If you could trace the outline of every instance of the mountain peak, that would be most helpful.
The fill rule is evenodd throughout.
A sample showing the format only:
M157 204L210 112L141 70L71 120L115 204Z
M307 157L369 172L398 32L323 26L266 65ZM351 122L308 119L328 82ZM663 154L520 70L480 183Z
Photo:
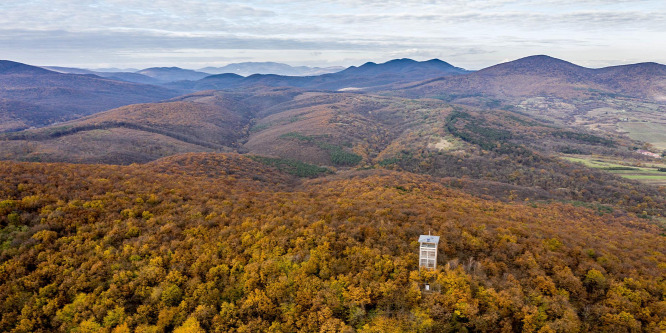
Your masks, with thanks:
M193 70L185 69L178 67L173 66L171 67L152 67L143 69L136 72L151 71L195 71Z
M409 64L418 63L415 60L407 58L403 58L399 59L394 59L386 62L383 64Z
M433 64L442 66L455 67L449 63L444 61L437 58L435 58L422 62L428 64Z
M371 67L379 65L378 64L374 62L367 62L362 65L358 67L354 66L349 67L351 68L364 68Z
M534 55L526 57L485 68L479 71L480 74L502 75L513 74L523 74L540 75L555 76L568 75L572 73L580 73L584 71L590 71L590 69L556 58L546 55Z
M523 64L528 65L542 65L546 64L550 65L554 65L573 66L583 68L582 66L579 66L567 61L557 58L546 55L532 55L534 56L529 56L518 59L509 63Z
M452 74L461 74L467 72L466 70L452 66L450 64L438 59L433 59L425 61L418 61L407 58L402 58L398 59L395 59L379 64L372 62L368 62L358 67L352 66L340 73L351 73L368 75L372 75L384 73L397 73L420 72L428 72L433 73L438 72L442 72L442 76Z
M150 77L166 82L178 81L185 80L189 80L193 81L201 79L210 75L209 73L200 72L193 70L176 67L154 67L148 68L135 72Z

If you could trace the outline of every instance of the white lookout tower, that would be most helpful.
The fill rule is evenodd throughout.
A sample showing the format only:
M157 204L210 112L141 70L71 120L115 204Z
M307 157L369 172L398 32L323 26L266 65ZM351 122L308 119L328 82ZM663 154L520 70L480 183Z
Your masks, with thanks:
M423 268L430 269L436 269L437 261L437 250L440 236L424 235L420 235L419 240L420 246L419 269Z

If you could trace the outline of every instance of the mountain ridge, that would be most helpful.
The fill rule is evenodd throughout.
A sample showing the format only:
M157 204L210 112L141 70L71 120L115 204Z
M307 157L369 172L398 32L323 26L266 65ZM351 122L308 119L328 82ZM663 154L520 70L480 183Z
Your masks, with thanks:
M323 90L360 89L376 86L421 80L449 75L459 75L469 72L461 68L455 67L443 61L438 62L431 60L422 62L406 59L398 59L379 64L368 62L358 67L352 66L339 72L313 76L286 76L271 74L255 74L242 78L228 76L222 77L210 76L194 82L175 83L169 86L175 88L186 89L191 91L211 89L240 89L252 86L267 86L271 87L288 86L300 88Z
M36 126L43 126L56 122L60 122L101 111L124 105L145 102L153 102L174 97L179 94L175 91L164 87L113 80L90 74L64 74L38 67L10 61L0 61L0 98L3 102L4 107L0 108L0 119L5 119L0 125L0 132L19 130Z

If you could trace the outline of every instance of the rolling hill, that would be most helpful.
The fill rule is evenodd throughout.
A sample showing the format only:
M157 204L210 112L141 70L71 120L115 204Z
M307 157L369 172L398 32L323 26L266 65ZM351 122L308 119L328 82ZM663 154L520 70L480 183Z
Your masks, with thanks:
M238 152L254 156L256 160L298 176L314 177L356 168L372 168L400 170L446 178L454 186L465 188L468 192L494 199L512 200L529 198L543 200L577 200L600 205L617 205L628 211L652 216L666 213L666 198L662 190L601 170L596 170L558 158L563 154L576 154L580 156L601 155L636 164L642 163L648 158L631 150L637 143L624 137L594 133L535 120L519 113L505 110L481 111L474 108L454 106L438 100L414 100L349 93L306 92L295 89L274 88L242 93L216 92L212 91L183 96L167 102L126 106L56 126L5 135L0 142L0 158L33 161L65 161L83 163L99 162L121 164L144 162L184 152ZM649 205L643 206L645 197L653 198Z
M37 67L9 61L0 61L0 118L6 120L0 127L0 131L14 131L35 126L43 126L56 122L61 122L128 104L151 102L171 98L178 94L173 91L161 87L117 81L89 75L65 74L51 71Z
M608 67L596 70L595 81L611 89L619 94L640 98L648 99L660 102L666 102L666 66L661 64L653 63L640 63L636 64Z
M3 151L7 154L27 146L31 147L23 158L30 160L39 160L116 163L123 164L138 162L146 162L162 157L185 152L216 151L231 151L247 123L241 112L228 110L228 101L218 98L206 96L199 99L193 99L159 103L131 105L103 112L71 122L60 124L55 127L14 134L17 139L3 146Z
M203 92L176 98L160 103L137 104L126 106L48 127L8 134L4 137L11 139L0 145L2 158L14 158L20 155L25 160L85 162L98 162L120 164L150 161L162 157L185 152L216 151L233 151L241 148L241 142L247 135L253 114L257 108L291 98L296 92L279 90L253 94L251 98L243 94L231 94L212 92Z

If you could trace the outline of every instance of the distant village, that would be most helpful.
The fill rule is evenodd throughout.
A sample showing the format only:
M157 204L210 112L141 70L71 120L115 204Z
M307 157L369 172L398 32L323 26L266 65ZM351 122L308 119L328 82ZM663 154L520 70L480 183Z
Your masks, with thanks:
M640 150L641 149L637 150L637 152L643 155L648 156L655 158L662 158L661 155L645 150Z

